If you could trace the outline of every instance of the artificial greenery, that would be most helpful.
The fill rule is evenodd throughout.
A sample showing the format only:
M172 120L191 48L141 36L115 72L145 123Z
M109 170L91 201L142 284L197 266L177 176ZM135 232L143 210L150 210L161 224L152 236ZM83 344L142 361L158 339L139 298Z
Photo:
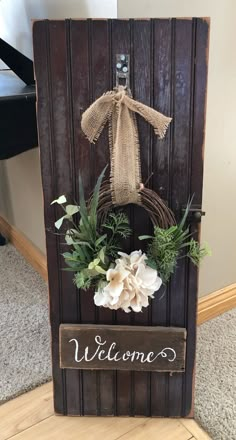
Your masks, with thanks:
M179 224L174 225L167 229L163 229L157 226L154 227L154 236L140 236L139 239L143 240L147 239L150 240L147 251L148 261L147 259L147 264L154 269L156 269L164 284L167 283L177 266L178 259L186 256L190 258L193 263L198 266L205 256L210 254L210 250L206 245L201 247L197 241L192 238L188 227L185 227L186 220L188 215L192 200L190 200L183 216Z
M70 251L66 252L62 254L68 267L64 269L75 273L74 278L74 282L78 288L87 289L91 287L100 287L106 282L106 273L109 268L113 267L119 251L121 250L121 241L131 235L131 231L128 218L123 212L109 212L103 223L99 225L97 212L99 199L99 192L106 168L105 168L97 180L90 203L86 204L81 176L79 176L79 189L80 205L75 205L67 204L67 199L64 194L52 202L60 205L64 211L64 215L55 222L56 229L60 229L65 219L71 224L71 228L67 229L64 233L66 244L70 246ZM149 240L147 248L147 263L151 268L156 269L163 282L167 283L171 275L175 270L177 265L178 259L187 256L197 266L204 256L211 254L207 246L200 247L199 243L192 238L188 227L185 226L186 221L192 200L188 204L182 219L178 225L174 225L165 230L155 225L153 236L145 235L139 237L140 240ZM77 213L80 217L78 224L74 218Z
M193 239L192 238L189 244L189 250L187 255L193 263L194 264L197 266L201 263L202 259L206 256L211 255L211 251L208 245L206 243L205 245L201 247L199 243L195 240Z
M62 254L68 267L63 270L75 271L74 281L77 287L85 289L97 286L105 280L106 271L108 270L117 254L120 249L120 243L121 239L126 239L131 233L127 216L122 212L110 212L107 216L103 224L99 227L98 220L97 211L100 187L105 173L106 167L97 180L89 206L85 203L84 191L81 176L79 176L79 188L80 206L76 205L66 205L68 199L63 195L51 203L58 203L63 208L65 215L58 220L55 225L59 230L65 219L73 226L65 232L65 242L71 246L71 251ZM75 222L73 216L78 213L80 216L80 220L78 226Z

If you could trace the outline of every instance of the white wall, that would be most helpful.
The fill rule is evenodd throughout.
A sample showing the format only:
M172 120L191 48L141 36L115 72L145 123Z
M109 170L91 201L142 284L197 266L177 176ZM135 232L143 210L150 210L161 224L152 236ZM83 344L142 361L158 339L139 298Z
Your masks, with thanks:
M76 18L116 18L117 14L117 0L4 0L0 1L0 38L4 39L10 44L32 59L33 55L31 30L32 26L32 20L37 19L42 19L46 18L53 19Z
M207 214L202 221L202 241L208 241L213 253L212 257L205 259L200 270L200 296L235 282L236 278L236 235L235 231L236 221L236 153L235 118L236 112L235 108L236 96L236 59L235 52L236 30L235 22L236 10L236 2L232 0L217 1L213 0L128 0L118 0L118 18L139 17L211 17L208 89L206 127L205 159L203 195L203 208Z
M41 174L39 156L39 149L35 148L5 161L0 161L0 211L12 226L13 224L28 237L42 252L45 252L45 238L43 212L43 198L41 182Z

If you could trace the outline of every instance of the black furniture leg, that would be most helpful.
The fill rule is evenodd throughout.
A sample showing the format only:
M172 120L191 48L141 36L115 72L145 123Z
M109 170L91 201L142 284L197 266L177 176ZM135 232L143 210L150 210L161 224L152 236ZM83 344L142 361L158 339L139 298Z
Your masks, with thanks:
M0 236L0 246L6 245L7 242L4 236L3 237L1 233Z

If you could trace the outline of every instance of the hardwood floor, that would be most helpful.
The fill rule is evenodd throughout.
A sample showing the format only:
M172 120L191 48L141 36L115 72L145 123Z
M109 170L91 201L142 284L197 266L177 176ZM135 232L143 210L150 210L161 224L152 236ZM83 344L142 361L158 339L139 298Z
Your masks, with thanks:
M162 419L128 418L115 418L67 417L55 416L53 412L52 397L52 384L48 383L9 402L0 407L0 440L14 439L15 440L76 440L81 437L84 440L119 440L117 439L127 440L206 440L210 438L197 424L194 420L184 419Z

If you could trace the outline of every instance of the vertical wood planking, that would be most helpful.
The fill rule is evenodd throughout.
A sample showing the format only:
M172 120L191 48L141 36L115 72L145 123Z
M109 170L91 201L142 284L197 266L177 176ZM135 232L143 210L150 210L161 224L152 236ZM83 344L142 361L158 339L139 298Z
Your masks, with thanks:
M52 76L50 66L50 59L49 34L48 21L34 23L33 30L34 46L35 74L37 79L37 115L39 139L41 167L42 173L42 181L44 189L44 214L46 237L47 256L48 268L48 278L50 297L50 318L52 338L53 342L52 347L52 365L54 396L54 407L56 413L65 414L65 385L64 387L65 373L59 367L59 325L61 321L61 298L59 282L59 260L58 237L53 234L56 217L56 208L52 208L50 204L53 199L57 197L56 177L54 159L54 135L52 115L53 115L53 105L51 97L51 86Z
M111 22L107 20L96 20L92 22L92 35L91 35L93 51L92 64L92 77L97 79L93 83L93 99L96 99L109 90L112 90L112 78L110 36L110 26ZM114 398L116 382L116 373L113 371L102 371L96 373L97 377L97 393L99 406L98 411L100 415L110 415L114 414ZM107 164L109 165L110 159L108 135L108 124L107 124L93 148L93 156L92 160L94 173L94 181L96 179ZM97 315L96 313L97 322L105 324L111 324L113 319L113 312L107 308L96 308ZM109 167L106 173L107 178L109 175Z
M71 20L65 20L66 42L66 47L63 48L66 50L66 70L67 84L66 88L67 98L67 124L69 147L69 167L71 178L71 198L73 204L76 199L76 179L77 173L76 173L75 150L75 135L74 130L75 124L74 113L73 90L73 81L72 72L73 58L71 42ZM82 414L82 401L81 397L82 389L82 385L80 380L78 380L78 372L72 370L70 373L67 369L66 374L66 382L67 404L67 413L71 415ZM77 323L79 319L79 312L78 308L79 298L79 293L74 284L72 278L71 273L67 272L63 272L63 276L67 274L66 278L71 294L68 299L69 303L70 317L71 322ZM67 321L68 317L66 315L63 319ZM68 247L65 245L65 252ZM65 265L64 260L62 264ZM71 295L72 301L70 298Z
M126 371L117 371L116 390L116 411L117 415L132 415L132 405L133 407L132 391L133 373ZM112 42L111 41L112 47L112 66L116 66L116 54L130 54L130 21L126 20L112 20L112 28L111 32ZM131 316L123 311L117 311L116 316L116 324L131 324ZM113 87L116 84L115 69L113 69ZM128 208L128 214L130 211Z
M72 134L70 127L71 109L69 95L71 86L68 80L71 74L67 70L67 66L70 71L70 63L68 63L67 55L66 22L50 21L49 28L50 64L50 68L53 80L51 83L51 100L55 104L53 110L54 144L55 177L57 184L57 195L66 194L69 200L73 201L73 188L72 184L73 178L73 162L71 154L71 146ZM76 304L77 306L76 290L74 286L71 274L60 269L58 273L59 279L59 285L61 300L61 318L62 322L77 321ZM79 405L79 398L75 397L73 384L76 373L67 371L65 373L65 412L74 411L78 414L77 402ZM64 237L59 236L59 245L58 250L60 257L59 263L61 269L65 265L64 260L61 254L67 250ZM58 218L62 215L62 211L59 206L56 210ZM66 221L59 232L65 232L67 228Z
M191 86L191 61L192 39L192 20L172 20L172 83L173 115L174 119L172 127L171 164L171 204L178 221L181 216L181 208L186 204L189 197L188 179L189 173L189 125ZM186 326L186 259L182 259L178 261L178 266L172 277L170 284L171 289L170 294L171 299L169 309L170 325L177 326ZM182 410L183 376L179 376L175 375L169 377L169 393L168 416L181 416Z
M91 62L90 27L90 22L85 20L77 21L71 21L71 48L73 60L72 67L73 94L74 108L74 124L76 177L76 198L78 201L78 174L81 173L86 197L88 198L93 186L92 151L89 143L82 132L80 124L82 114L90 104L92 100L91 91L91 79L90 75L91 69ZM96 395L97 389L96 372L92 371L78 372L78 379L81 384L81 398L82 404L81 413L85 415L88 414L97 415L97 406ZM95 322L95 307L93 301L93 290L80 291L78 310L79 314L79 322L84 323Z
M78 172L81 168L81 173L87 168L88 170L91 158L90 145L83 135L80 126L80 121L82 113L87 107L89 103L88 98L89 83L88 76L88 25L86 21L81 21L79 22L72 20L70 27L71 33L70 38L71 54L72 60L71 65L71 69L73 105L74 147L74 157L76 173L75 181L75 199L79 201L78 188ZM84 405L86 410L88 409L84 403L84 390L89 379L82 371L78 371L75 383L79 383L80 389L80 414L84 414ZM78 313L78 321L82 323L85 319L84 313L86 297L86 293L77 291L78 299L77 311ZM89 194L91 186L90 172L83 172L83 181L85 193ZM89 301L91 301L91 293L88 292ZM93 317L88 315L88 319Z
M190 331L186 346L186 363L188 363L189 352L191 352L194 360L195 354L196 332L196 312L197 290L197 268L188 261L186 263L185 279L186 277L185 284L186 289L185 296L185 304L186 318L185 325L189 328ZM192 19L192 35L191 66L191 78L190 101L189 126L189 156L188 160L189 164L189 172L187 178L188 191L191 196L193 195L191 185L191 181L193 145L193 129L194 107L195 70L196 48L196 19ZM189 367L184 377L183 384L182 411L182 416L189 414L191 408L192 400L193 368ZM188 311L189 305L191 303L191 309L195 310L193 318L193 323L189 324ZM185 396L187 384L191 381L191 386L189 389L189 397ZM193 224L190 229L196 239L195 233L195 225ZM190 273L192 277L191 286L189 286L189 279ZM192 325L193 333L190 328Z
M135 99L149 106L151 105L152 93L152 71L151 50L152 46L151 41L151 24L150 20L133 20L131 23L131 49L130 53L131 73L131 91ZM150 373L140 372L134 372L132 389L133 399L133 413L137 415L150 415ZM140 116L136 114L141 152L141 167L143 182L146 182L151 173L152 165L152 145L151 126ZM133 232L132 243L132 250L145 249L146 243L139 240L138 237L143 234L147 234L151 233L151 226L149 218L144 209L133 206L132 209L133 213L132 218L132 228ZM146 308L140 313L133 313L133 323L136 325L145 325L149 324L150 308Z
M191 194L195 194L194 202L201 207L202 203L202 187L204 146L205 134L206 98L207 70L208 61L209 27L209 22L205 19L193 19L192 57L192 83L191 116L190 150L191 154L191 169L189 186ZM196 324L197 302L198 276L198 269L191 263L189 264L188 276L186 318L187 320L186 324L188 335L186 350L186 371L183 395L183 407L182 416L188 416L193 409L193 381L194 383L193 373L195 361L196 341ZM199 224L194 224L191 229L195 239L198 239L200 230Z
M154 20L153 31L153 66L154 64L153 104L154 108L166 115L172 116L171 105L171 89L170 85L171 75L171 20L158 20ZM157 192L163 199L169 202L170 198L169 171L170 149L170 135L171 125L165 137L162 141L155 136L153 142L153 163L152 167L153 175L153 190ZM167 402L168 394L168 379L169 375L165 373L152 373L151 378L151 391L152 415L157 416L168 416ZM168 307L169 301L169 288L164 286L155 294L155 299L152 303L152 325L169 325Z
M191 175L191 192L195 194L194 203L201 205L202 199L202 187L203 165L204 152L205 130L206 104L206 90L208 66L209 36L209 22L205 19L197 18L199 19L195 19L196 32L195 41L195 58L193 61L195 65L194 75L193 104L192 116L193 120L192 137L192 152Z

